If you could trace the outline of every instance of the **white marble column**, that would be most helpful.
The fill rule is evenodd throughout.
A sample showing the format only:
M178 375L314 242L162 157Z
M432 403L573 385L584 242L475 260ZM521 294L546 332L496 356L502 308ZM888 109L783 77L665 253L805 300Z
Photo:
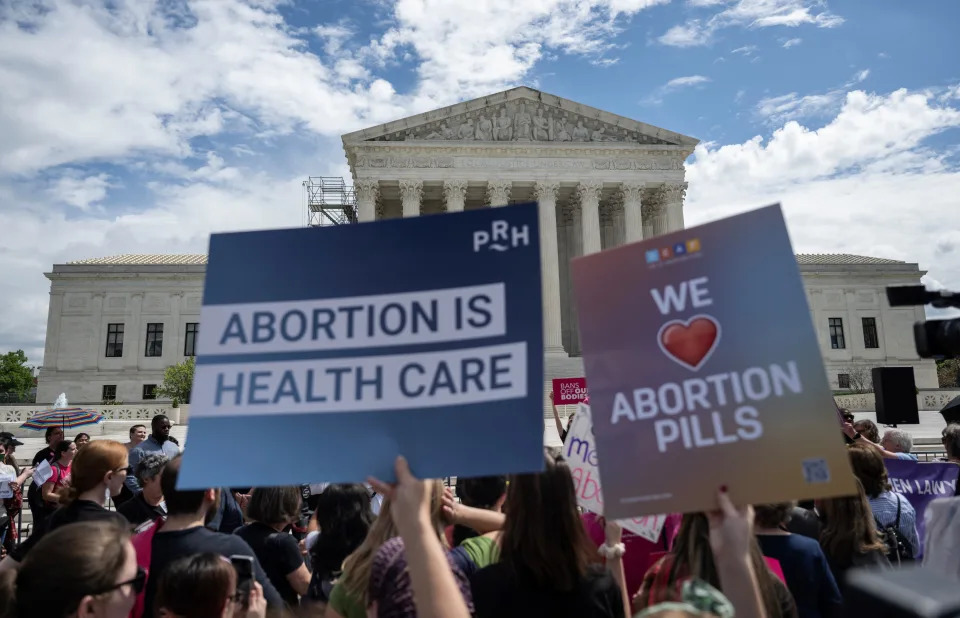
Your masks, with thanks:
M467 187L467 181L463 180L448 180L443 182L443 193L447 212L463 211L465 206L465 198Z
M402 207L402 214L403 218L410 217L420 216L423 186L422 180L411 179L399 180L399 184Z
M497 207L509 205L510 193L512 186L512 182L503 180L492 180L488 182L487 191L488 205L492 207Z
M622 246L620 245L626 244L625 221L625 211L621 199L620 203L616 204L612 211L613 223L613 247Z
M654 237L654 222L659 214L659 204L651 199L649 196L645 196L641 204L641 213L643 225L643 238L648 239Z
M645 238L642 200L643 184L636 184L623 183L620 190L623 207L624 243L628 243L636 242Z
M580 202L582 235L582 254L587 255L601 251L601 239L599 213L599 202L603 184L597 183L581 183L576 187Z
M569 248L566 267L567 274L566 285L566 302L568 306L569 318L569 337L565 346L568 353L573 356L577 356L581 354L579 338L579 326L576 306L569 263L573 258L583 255L582 230L582 219L579 204L573 204L573 197L565 209L569 214Z
M538 202L538 212L540 236L544 346L545 354L566 356L562 343L562 333L558 246L556 212L556 200L559 183L552 181L536 182L533 191Z
M354 188L356 203L358 221L363 222L374 221L376 218L376 202L379 191L379 180L365 179L356 181Z
M676 184L669 184L664 186L665 205L666 231L675 231L684 229L683 205L687 183L678 183Z

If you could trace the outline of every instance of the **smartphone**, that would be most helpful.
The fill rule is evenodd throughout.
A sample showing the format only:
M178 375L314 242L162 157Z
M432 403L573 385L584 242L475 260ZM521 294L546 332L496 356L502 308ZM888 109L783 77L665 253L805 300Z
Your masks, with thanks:
M236 588L238 596L238 600L244 609L249 607L249 600L253 579L253 558L249 556L239 555L231 555L230 560L236 572L237 578Z

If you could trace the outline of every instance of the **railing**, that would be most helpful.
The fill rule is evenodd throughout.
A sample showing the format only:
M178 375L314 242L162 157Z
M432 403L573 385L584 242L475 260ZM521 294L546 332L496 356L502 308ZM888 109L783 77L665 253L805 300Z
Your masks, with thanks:
M960 395L960 389L930 389L921 391L916 395L919 410L936 411L941 409L952 400ZM875 396L873 392L860 394L836 395L834 398L839 406L854 411L875 411Z
M158 404L150 405L142 403L138 404L106 405L92 405L83 407L95 410L108 421L149 421L158 414L164 414L176 423L180 422L181 408L174 408L168 404ZM51 410L51 406L24 405L0 405L0 423L23 423L38 413Z

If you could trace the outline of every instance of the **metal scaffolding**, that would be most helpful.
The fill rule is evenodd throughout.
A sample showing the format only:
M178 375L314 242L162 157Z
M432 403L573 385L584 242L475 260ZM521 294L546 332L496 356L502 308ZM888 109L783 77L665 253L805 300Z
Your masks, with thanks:
M347 185L342 177L309 177L303 183L306 204L307 226L315 226L336 225L357 222L354 187Z

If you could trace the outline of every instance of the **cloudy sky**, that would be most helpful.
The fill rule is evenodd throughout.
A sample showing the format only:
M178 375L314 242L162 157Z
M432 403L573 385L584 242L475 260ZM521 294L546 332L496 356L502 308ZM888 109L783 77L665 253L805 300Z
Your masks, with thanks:
M204 252L210 231L302 225L304 208L300 182L309 175L347 175L339 134L523 84L703 140L688 162L687 223L699 223L774 201L784 203L796 251L856 253L918 262L932 283L960 289L960 43L955 35L960 9L958 2L769 0L339 0L25 0L0 4L0 351L24 348L33 363L41 363L49 285L43 274L56 262L129 252Z

